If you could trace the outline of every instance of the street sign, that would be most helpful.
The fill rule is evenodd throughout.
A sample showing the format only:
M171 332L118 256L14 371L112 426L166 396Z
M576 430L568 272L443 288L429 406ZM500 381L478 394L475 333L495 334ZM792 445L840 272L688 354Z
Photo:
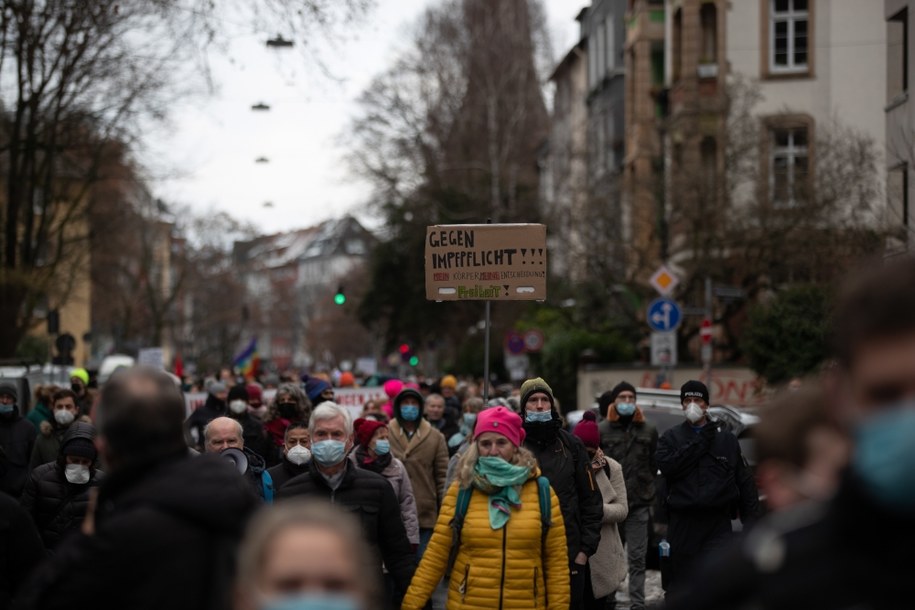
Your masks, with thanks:
M659 367L676 366L678 362L677 335L675 332L653 332L651 335L651 365Z
M665 265L661 265L651 277L648 282L663 296L670 295L679 282L679 278Z
M703 344L711 344L713 335L712 323L709 318L704 318L701 324L700 335Z
M524 332L524 343L527 352L534 353L539 352L542 348L544 344L544 337L543 332L537 329L532 329Z
M505 352L504 364L511 381L520 381L525 379L530 365L529 357L525 354L515 355Z
M545 300L547 267L546 226L542 224L487 224L483 225L439 225L427 227L425 247L425 271L426 299L438 301L465 300Z
M505 353L513 355L519 355L525 353L525 341L521 334L515 331L510 331L506 333L504 343Z
M660 332L669 332L675 330L679 325L682 318L682 312L678 304L670 298L658 298L649 305L647 312L647 321L652 330Z

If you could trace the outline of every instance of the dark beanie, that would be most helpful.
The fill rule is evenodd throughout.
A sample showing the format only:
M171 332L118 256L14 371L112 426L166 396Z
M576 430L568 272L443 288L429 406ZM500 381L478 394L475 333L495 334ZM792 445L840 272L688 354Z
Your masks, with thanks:
M246 388L243 384L236 384L229 389L228 394L227 401L230 402L234 400L242 400L246 402L248 401L249 396L248 392Z
M709 401L709 392L707 386L702 382L695 380L689 380L680 389L681 403L687 398L702 398L708 405Z
M636 388L628 382L623 381L619 383L611 390L604 393L599 397L598 404L599 412L602 417L606 418L610 403L611 405L617 399L618 395L624 391L630 391L634 394L636 394Z
M61 451L64 456L75 456L89 459L94 461L97 456L97 451L95 445L91 440L84 438L75 438L66 442Z

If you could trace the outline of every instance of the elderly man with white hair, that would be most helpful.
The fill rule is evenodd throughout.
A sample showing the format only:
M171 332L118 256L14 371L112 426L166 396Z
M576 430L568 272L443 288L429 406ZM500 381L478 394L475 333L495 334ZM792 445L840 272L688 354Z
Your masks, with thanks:
M415 558L401 518L399 502L389 482L379 474L359 468L346 456L353 447L353 423L348 411L333 402L323 402L313 410L309 423L312 457L308 471L291 479L278 490L278 498L300 497L320 497L340 506L360 519L367 542L372 546L388 571L393 589L389 600L390 607L398 608L415 570ZM379 561L378 570L381 575L382 566Z
M243 426L238 420L227 417L218 417L207 424L204 429L204 448L206 453L220 453L227 449L236 449L244 454L243 458L238 452L228 456L234 461L250 484L253 490L259 498L269 503L273 501L274 489L272 478L266 469L266 463L262 456L244 446Z

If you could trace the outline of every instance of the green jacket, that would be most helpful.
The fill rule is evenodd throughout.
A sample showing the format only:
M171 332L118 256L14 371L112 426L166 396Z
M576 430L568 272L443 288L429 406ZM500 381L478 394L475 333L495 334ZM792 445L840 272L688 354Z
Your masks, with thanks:
M29 412L26 417L34 426L36 430L38 430L42 421L46 421L50 422L52 418L52 411L42 402L38 402Z

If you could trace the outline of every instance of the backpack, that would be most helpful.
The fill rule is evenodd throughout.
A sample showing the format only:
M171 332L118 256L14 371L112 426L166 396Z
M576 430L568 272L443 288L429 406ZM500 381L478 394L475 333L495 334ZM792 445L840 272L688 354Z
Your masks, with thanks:
M449 524L452 530L452 544L447 562L446 574L451 572L457 557L461 541L461 532L463 524L473 491L473 487L465 488L459 488L456 502L455 513ZM542 558L545 557L545 549L547 533L551 524L551 489L548 479L543 476L537 477L538 495L541 517L541 546Z

